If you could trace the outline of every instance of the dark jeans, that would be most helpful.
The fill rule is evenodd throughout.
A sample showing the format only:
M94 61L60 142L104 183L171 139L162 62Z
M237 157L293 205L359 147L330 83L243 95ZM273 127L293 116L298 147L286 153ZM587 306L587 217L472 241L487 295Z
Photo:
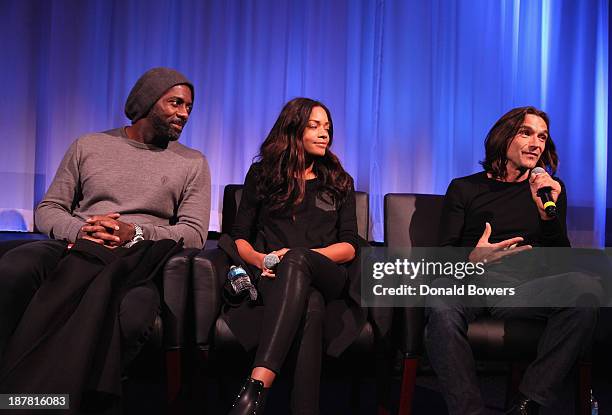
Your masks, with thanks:
M36 291L51 273L66 252L66 243L61 241L46 240L26 243L8 251L0 259L0 317L0 359L12 334ZM156 317L159 313L160 305L159 293L153 282L143 286L133 288L126 293L120 305L119 316L122 337L123 363L127 364L137 355L150 331Z
M264 307L262 328L254 365L265 367L278 373L293 343L297 349L296 368L294 376L294 386L291 400L293 414L315 414L319 412L318 408L322 347L322 330L324 307L323 297L326 301L336 299L342 295L347 279L347 273L345 268L336 264L325 256L311 250L299 248L290 250L278 265L275 278L260 280L260 288L264 296Z
M598 318L598 307L508 307L502 299L497 304L480 307L469 307L442 297L433 297L428 299L427 320L425 342L430 362L438 378L441 391L445 398L450 414L465 415L484 414L484 406L478 386L474 360L467 336L468 325L478 317L488 313L496 318L505 319L513 318L546 320L546 326L538 344L537 357L527 368L520 386L520 392L545 407L551 406L559 400L563 385L577 359L590 345ZM534 280L522 284L520 290L523 298L529 303L536 304L525 297L531 294L535 298L543 294L537 289L538 283ZM559 275L561 279L590 284L590 277L577 273ZM439 280L438 286L442 286L446 280Z

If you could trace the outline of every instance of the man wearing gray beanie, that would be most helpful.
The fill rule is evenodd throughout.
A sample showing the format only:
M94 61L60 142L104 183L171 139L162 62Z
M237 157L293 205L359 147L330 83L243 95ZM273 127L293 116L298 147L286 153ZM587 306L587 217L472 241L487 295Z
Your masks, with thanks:
M210 211L210 174L207 159L199 152L177 142L190 114L194 97L194 86L184 75L170 68L154 68L143 74L134 85L125 104L125 113L132 124L104 132L88 134L76 140L67 151L47 192L35 211L35 222L38 229L49 236L50 240L31 242L10 250L0 258L0 379L0 390L4 389L3 369L7 367L7 361L19 347L10 337L32 322L25 321L24 311L37 305L36 291L48 288L50 275L74 252L92 249L105 258L123 257L154 243L140 241L182 240L185 247L202 248L206 241ZM124 287L118 311L121 336L121 371L140 350L160 310L160 296L154 283L150 279L137 286ZM52 362L52 356L44 361ZM16 378L11 374L7 379Z
M82 237L111 247L131 245L143 239L183 239L186 247L203 247L207 236L210 210L210 175L207 161L201 153L177 142L191 112L194 93L193 85L185 76L172 68L152 68L139 78L129 94L125 106L125 113L132 125L104 132L85 135L72 144L64 158L50 187L35 212L35 222L38 229L56 239L73 242ZM84 195L72 209L78 189ZM114 226L120 228L110 232Z

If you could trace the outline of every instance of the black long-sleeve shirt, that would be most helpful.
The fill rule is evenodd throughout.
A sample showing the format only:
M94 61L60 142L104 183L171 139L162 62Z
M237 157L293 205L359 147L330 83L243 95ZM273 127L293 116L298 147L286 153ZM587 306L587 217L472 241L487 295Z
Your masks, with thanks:
M455 246L474 247L484 232L486 222L491 223L492 233L489 241L493 243L519 236L524 238L524 244L529 244L533 246L552 247L570 246L566 228L566 213L567 201L565 187L561 181L556 179L561 185L562 191L556 203L558 215L556 219L545 221L540 218L537 207L532 198L528 180L516 183L500 181L488 178L484 171L472 175L456 179L451 182L446 192L439 230L439 242L441 246Z
M331 201L320 192L321 181L317 178L306 181L306 190L304 200L291 211L287 209L271 211L265 200L259 202L256 195L256 186L259 167L256 163L251 166L246 176L244 187L236 218L231 232L233 239L244 239L252 243L255 249L261 252L268 252L284 248L322 248L338 242L346 242L351 244L357 252L359 246L356 215L355 196L352 189L342 204Z

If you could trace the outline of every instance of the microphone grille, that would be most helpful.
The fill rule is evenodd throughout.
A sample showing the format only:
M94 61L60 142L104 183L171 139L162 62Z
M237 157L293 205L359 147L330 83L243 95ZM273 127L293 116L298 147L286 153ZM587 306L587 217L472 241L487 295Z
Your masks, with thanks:
M264 266L269 269L273 269L280 261L279 257L277 255L273 254L267 254L264 258Z

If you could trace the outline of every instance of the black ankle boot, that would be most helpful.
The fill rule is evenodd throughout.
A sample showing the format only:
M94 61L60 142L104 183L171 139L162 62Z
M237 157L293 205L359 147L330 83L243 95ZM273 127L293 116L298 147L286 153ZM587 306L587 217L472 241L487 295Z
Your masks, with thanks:
M264 388L263 382L253 379L249 377L241 389L236 398L228 415L262 415L264 412L265 401L268 390L268 388Z
M539 411L539 407L538 403L523 395L524 394L519 393L517 399L510 409L510 410L505 413L508 415L538 415Z

